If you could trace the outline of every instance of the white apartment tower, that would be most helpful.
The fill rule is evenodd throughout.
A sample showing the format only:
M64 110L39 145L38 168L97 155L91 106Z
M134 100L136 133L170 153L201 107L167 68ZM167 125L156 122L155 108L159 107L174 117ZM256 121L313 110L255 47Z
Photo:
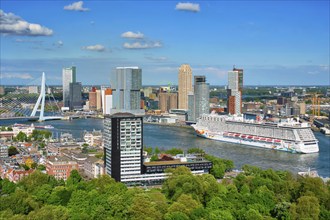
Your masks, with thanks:
M105 163L106 173L117 181L124 181L133 178L137 178L141 175L142 171L143 159L142 155L143 151L143 121L142 117L136 116L130 113L116 113L110 116L106 114L104 121L104 143Z

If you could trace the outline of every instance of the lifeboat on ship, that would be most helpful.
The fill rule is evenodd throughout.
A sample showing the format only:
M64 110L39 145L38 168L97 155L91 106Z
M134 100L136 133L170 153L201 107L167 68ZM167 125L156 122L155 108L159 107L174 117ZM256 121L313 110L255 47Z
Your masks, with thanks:
M266 141L269 142L273 142L273 139L269 138L268 137Z

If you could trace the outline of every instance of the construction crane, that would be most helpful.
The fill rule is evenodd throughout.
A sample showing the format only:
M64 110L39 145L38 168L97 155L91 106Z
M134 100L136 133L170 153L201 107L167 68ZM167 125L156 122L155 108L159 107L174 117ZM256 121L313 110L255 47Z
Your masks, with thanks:
M320 97L317 96L321 95L316 93L312 96L312 114L315 116L320 116Z

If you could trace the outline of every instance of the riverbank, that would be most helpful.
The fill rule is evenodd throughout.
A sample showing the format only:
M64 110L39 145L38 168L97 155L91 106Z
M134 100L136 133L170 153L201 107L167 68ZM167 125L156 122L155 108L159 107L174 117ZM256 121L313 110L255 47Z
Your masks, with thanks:
M166 123L151 122L147 122L145 121L142 123L146 124L157 125L171 127L187 128L188 129L192 128L192 127L188 125L180 124L172 123L174 124Z

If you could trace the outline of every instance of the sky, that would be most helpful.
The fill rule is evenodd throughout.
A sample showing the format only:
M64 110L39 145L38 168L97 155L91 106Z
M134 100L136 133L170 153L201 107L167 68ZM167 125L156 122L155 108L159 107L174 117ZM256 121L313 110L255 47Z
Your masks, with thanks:
M0 0L0 79L2 85L17 84L28 85L40 79L42 72L46 73L47 85L60 85L62 81L62 68L73 65L77 67L77 80L84 85L110 85L110 74L116 66L137 66L142 68L143 85L177 85L179 66L187 63L192 67L193 75L205 75L210 85L227 85L227 73L235 66L244 69L244 84L261 86L266 85L330 85L329 59L329 1L189 1L118 1L114 0L56 1L39 0L31 1Z

